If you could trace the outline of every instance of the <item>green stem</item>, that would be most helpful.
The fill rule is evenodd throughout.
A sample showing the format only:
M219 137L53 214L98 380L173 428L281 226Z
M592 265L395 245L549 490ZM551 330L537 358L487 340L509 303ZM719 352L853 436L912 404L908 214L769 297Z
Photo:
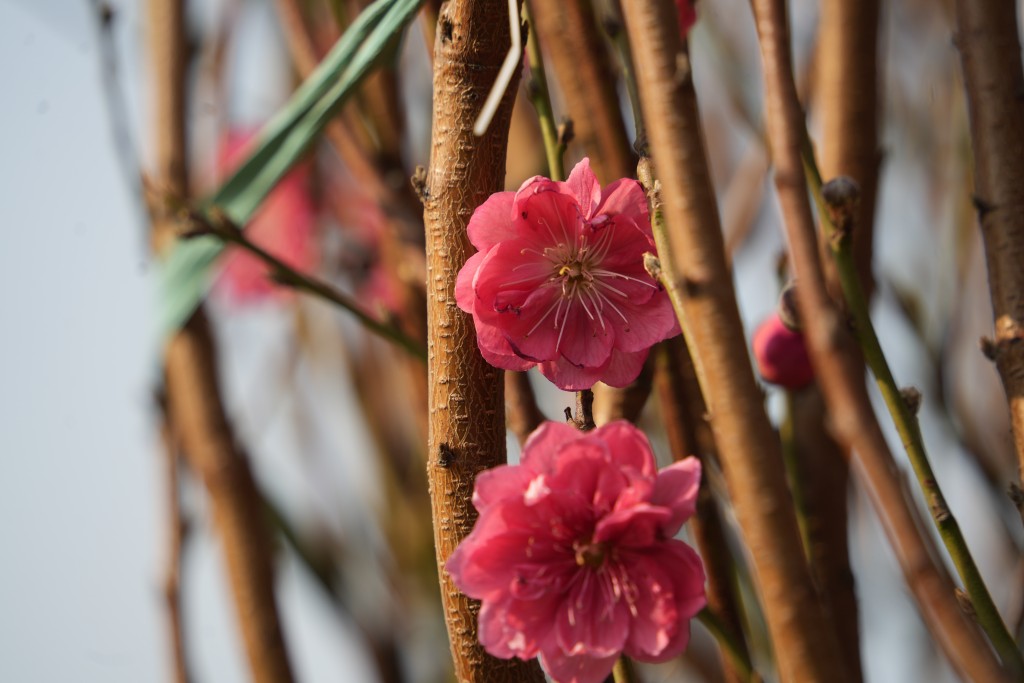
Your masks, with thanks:
M697 618L718 643L721 649L729 658L735 672L748 682L761 681L760 676L756 673L743 645L716 615L706 607L697 614Z
M639 683L639 679L632 663L624 654L615 663L612 673L615 683Z
M367 329L397 345L419 360L426 362L427 356L426 349L396 326L392 324L378 320L364 311L359 305L345 294L323 281L302 273L293 268L252 242L220 212L213 210L211 219L195 212L189 212L188 219L202 228L195 234L211 234L228 243L239 246L257 257L272 268L272 277L280 283L322 298L352 313Z
M529 3L523 3L522 15L527 24L528 32L526 48L530 71L530 78L527 88L528 95L538 115L549 171L549 176L552 180L561 181L565 179L563 160L564 148L560 141L555 121L545 74L542 53L528 8Z
M782 423L779 428L779 432L782 448L784 466L792 495L805 555L810 560L811 552L811 542L808 522L807 503L799 461L799 455L796 438L795 411L795 402L792 390L786 390L785 395L785 410Z
M1004 665L1019 679L1024 679L1024 659L995 605L973 558L958 523L947 504L928 458L918 420L902 395L885 357L870 317L869 305L859 280L852 250L852 206L856 199L849 194L827 201L820 173L809 138L805 132L803 157L811 192L817 205L824 232L831 247L841 287L862 352L891 415L939 533L963 582L976 619L988 636Z

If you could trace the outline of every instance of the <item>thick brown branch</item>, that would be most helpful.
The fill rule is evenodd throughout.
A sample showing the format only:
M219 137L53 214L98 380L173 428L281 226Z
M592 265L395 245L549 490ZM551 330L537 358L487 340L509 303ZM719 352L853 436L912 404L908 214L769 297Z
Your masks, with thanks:
M704 418L705 408L689 354L682 339L678 337L664 342L654 349L655 361L654 383L673 459L678 460L693 454L700 458L704 471L708 473L715 443ZM725 527L710 487L709 477L706 473L701 480L695 516L691 521L691 528L706 570L708 607L740 640L740 644L745 648L740 609L734 587L734 563L725 533ZM723 652L722 663L727 683L738 683L745 680Z
M879 168L881 161L878 138L879 87L878 68L878 44L879 0L823 0L816 67L816 86L822 123L821 167L825 179L846 175L856 180L861 190L860 201L855 218L857 229L853 236L853 249L860 279L869 295L873 289L872 262L873 240L873 221Z
M956 0L956 10L958 27L957 42L961 55L968 102L976 181L975 198L984 241L995 324L993 356L1008 399L1021 478L1024 478L1024 69L1021 62L1021 45L1017 30L1016 3L1006 0Z
M537 404L535 396L528 376L526 372L512 371L505 371L504 376L506 413L507 424L521 446L525 444L526 439L545 419Z
M661 253L684 281L680 282L683 329L711 417L711 425L737 517L750 553L783 681L842 681L838 646L820 605L805 561L792 502L784 476L780 444L763 408L763 396L754 379L725 254L715 195L711 183L687 53L681 46L674 5L666 0L633 0L622 4L637 70L642 108L664 199L664 213L671 238L671 254Z
M171 430L165 407L161 429L166 465L165 474L166 478L167 550L162 585L168 628L170 634L175 683L187 683L191 680L185 646L181 602L181 579L182 557L186 536L186 523L181 513L180 498L181 477L179 471L180 451Z
M862 481L879 514L908 583L924 615L924 620L958 671L971 681L1007 681L988 645L957 604L949 576L935 561L934 548L922 533L901 478L870 405L864 383L863 365L857 360L854 343L826 292L801 158L804 120L792 74L786 7L782 0L753 0L764 65L767 126L776 168L777 186L789 240L791 261L798 280L798 301L811 356L831 414L835 434L847 451L857 453L853 471Z
M471 531L477 515L470 502L475 478L480 471L506 462L502 372L488 365L479 354L471 318L457 308L454 293L456 274L471 252L465 229L474 210L491 194L503 189L508 131L516 83L511 84L486 134L476 139L471 128L511 44L506 3L501 0L450 0L441 9L435 45L432 146L424 213L427 243L428 341L429 403L428 474L443 604L458 681L478 683L507 683L545 680L536 661L498 660L487 654L476 639L479 604L460 593L443 567L455 547Z
M165 352L165 383L171 429L192 469L203 481L210 497L215 527L222 543L239 622L253 677L259 683L289 683L292 675L275 604L270 547L263 511L246 458L237 449L220 400L213 345L204 313L200 308L184 328L172 337ZM185 60L184 3L180 0L151 0L148 15L154 94L155 167L153 177L160 195L182 201L187 197L185 99ZM172 244L177 231L166 207L155 206L150 208L153 216L153 243L158 250Z
M573 120L576 139L590 157L593 170L601 182L606 184L620 178L633 176L637 162L628 140L608 54L589 0L540 0L529 4L541 40L565 97L569 117Z

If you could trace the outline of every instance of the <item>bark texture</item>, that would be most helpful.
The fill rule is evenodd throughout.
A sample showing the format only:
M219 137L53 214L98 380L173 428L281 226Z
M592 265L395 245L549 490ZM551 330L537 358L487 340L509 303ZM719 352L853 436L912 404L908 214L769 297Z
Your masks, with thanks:
M459 682L497 683L545 680L536 661L498 660L485 653L477 640L477 615L480 604L459 593L443 566L459 542L470 532L477 516L471 502L474 479L480 471L506 462L502 372L488 365L479 354L472 319L457 308L454 291L457 273L471 252L465 229L473 212L490 194L503 189L508 131L517 80L512 83L486 135L476 139L471 129L510 45L507 4L501 0L451 0L441 7L436 34L434 65L434 104L431 160L426 182L425 213L427 263L429 408L428 475L443 606Z
M735 569L722 518L711 490L709 472L715 451L713 435L704 417L706 410L689 353L682 338L677 337L661 343L655 350L654 383L673 459L677 461L690 455L700 458L704 474L701 479L695 514L691 521L691 528L706 571L708 607L730 630L746 649L740 609L735 590L734 573ZM726 683L741 683L744 679L723 653L722 664Z
M783 681L843 681L838 646L820 605L805 561L792 501L783 472L781 447L764 411L763 396L755 381L725 255L715 195L711 183L687 54L681 47L673 2L652 0L633 0L622 4L638 76L641 102L662 192L665 216L671 236L671 260L682 281L683 329L711 417L712 430L738 520L750 554Z
M630 177L635 173L636 159L628 140L616 88L616 81L604 40L600 34L591 4L588 0L532 0L530 7L540 39L564 94L569 117L573 120L576 139L590 156L593 170L602 183L606 184L623 177Z
M168 416L174 441L180 445L191 470L201 478L209 495L214 525L222 545L237 616L253 679L259 683L290 683L292 674L275 602L273 570L267 525L261 502L245 456L236 445L220 399L213 343L205 315L200 307L184 327L168 341L164 359ZM175 221L167 207L188 197L186 148L185 97L186 56L183 0L150 0L148 19L154 90L155 167L152 176L157 195L165 200L152 203L153 243L158 252L174 243L176 232Z
M879 514L909 586L918 602L924 621L957 670L970 681L1008 681L987 642L983 640L976 625L968 620L955 599L954 587L946 571L935 560L936 550L922 530L910 499L869 402L864 380L864 369L853 340L827 293L800 152L805 121L793 80L786 6L782 0L753 0L755 17L764 65L767 130L776 169L776 183L789 241L790 257L798 282L798 301L808 347L831 414L834 433L847 452L855 452L854 472L863 483Z
M987 351L994 359L1008 399L1020 477L1024 478L1024 69L1021 62L1021 45L1017 30L1016 4L1010 0L956 0L957 42L960 51L966 88L975 166L975 202L983 235L995 324L994 340Z

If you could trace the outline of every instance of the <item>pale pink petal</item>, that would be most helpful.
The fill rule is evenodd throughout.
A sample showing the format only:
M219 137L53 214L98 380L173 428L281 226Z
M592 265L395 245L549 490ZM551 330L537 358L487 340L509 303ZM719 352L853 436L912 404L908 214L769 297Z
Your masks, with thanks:
M578 429L564 422L546 421L529 436L524 444L520 462L522 467L527 467L534 472L554 472L556 458L562 445L573 442L579 439L581 435Z
M489 653L497 657L506 658L518 657L525 660L531 659L537 655L541 646L549 641L554 642L552 633L555 611L558 606L558 600L538 601L523 601L507 599L491 600L483 602L478 618L479 641Z
M595 214L606 214L612 216L624 216L634 221L641 230L650 236L651 232L647 201L643 189L636 180L625 178L613 182L604 188L602 195L602 200Z
M564 604L556 616L555 635L559 647L569 655L587 654L598 657L610 656L622 651L628 637L631 618L627 600L616 598L611 586L608 572L582 569L576 581L564 599Z
M582 218L579 205L573 196L559 192L559 184L549 181L545 183L537 181L525 190L521 189L517 195L515 216L513 222L518 236L529 241L536 241L547 246L554 246L561 242L573 244L582 223Z
M657 343L680 333L678 319L665 292L661 291L640 307L631 301L618 305L626 320L617 315L609 317L609 324L615 328L615 346L617 350L627 353L646 350Z
M512 227L514 192L498 192L490 196L474 212L467 227L467 233L470 241L479 251L485 251L502 241L515 237Z
M663 507L646 504L638 504L618 509L603 517L596 527L593 539L597 542L612 542L618 547L644 547L654 544L662 538L661 529L671 517L671 512Z
M483 512L492 505L505 499L520 497L533 473L521 466L500 465L493 468L479 473L475 479L474 490L472 500L474 506L479 512Z
M541 649L540 660L542 665L555 683L602 683L611 673L618 656L602 657L594 657L586 655L572 656L567 655L555 647L551 650Z
M668 573L676 568L659 566L657 556L638 555L632 558L624 565L624 570L636 586L635 604L636 616L631 625L630 634L624 649L629 656L642 661L666 658L680 654L686 645L686 638L680 639L681 630L688 636L688 629L682 628L674 594L675 586Z
M564 333L560 331L562 338L557 347L563 357L572 364L588 368L602 366L608 361L616 338L613 328L606 323L602 327L596 314L595 306L591 303L574 302L565 314Z
M701 476L701 463L697 458L690 456L663 469L657 475L651 500L652 504L666 507L672 513L669 521L663 526L662 531L668 537L674 536L685 521L695 513Z
M625 387L637 379L641 372L649 351L645 350L630 353L613 350L608 363L601 371L599 379L610 386L617 387Z
M593 216L600 202L602 192L597 178L591 168L589 158L585 157L574 167L566 181L567 186L578 202L584 218L588 220Z
M599 427L592 432L593 437L603 439L607 445L613 461L615 465L638 477L642 477L653 484L657 473L657 467L652 448L649 441L643 432L626 420L616 420Z
M477 272L486 254L485 252L478 252L469 257L458 273L455 288L455 295L457 304L462 311L472 314L477 298L473 285Z
M592 388L597 381L605 381L612 384L603 377L604 367L590 368L576 366L562 357L554 361L548 361L538 364L541 373L560 389L567 391L577 391ZM612 386L624 386L637 377L642 363L637 367L637 373L629 380L623 384Z
M495 367L511 370L523 371L533 367L535 363L517 356L514 352L503 332L494 326L483 322L480 316L474 315L474 321L478 347L481 354L488 363Z
M647 623L635 618L625 649L626 654L640 661L655 663L667 661L681 654L686 648L689 638L689 620L707 605L704 587L705 577L702 563L694 550L681 541L670 540L663 543L656 553L645 557L635 557L628 569L629 575L635 578L640 595L661 595L663 591L670 593L674 604L674 610L638 609L638 613L651 615ZM661 637L651 639L652 633L669 635L667 642ZM667 620L673 611L672 621L678 626L673 629Z

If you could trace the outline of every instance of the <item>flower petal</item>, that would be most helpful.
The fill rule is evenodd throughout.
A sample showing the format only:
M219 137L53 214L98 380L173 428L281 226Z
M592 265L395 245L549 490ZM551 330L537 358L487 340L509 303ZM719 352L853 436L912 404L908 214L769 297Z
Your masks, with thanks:
M560 357L556 360L543 362L537 365L542 374L560 389L567 391L578 391L592 388L597 381L602 380L605 367L590 368L577 366Z
M647 349L635 352L622 352L613 348L608 365L602 370L600 380L613 387L624 387L635 381L640 374L649 353Z
M636 180L625 178L613 182L604 188L602 195L602 200L595 213L599 215L604 214L611 216L623 216L633 220L640 229L650 236L651 232L647 200L642 188Z
M477 298L473 285L473 283L480 266L487 252L480 251L470 256L458 273L455 288L455 295L457 304L462 311L472 314Z
M551 650L542 650L540 656L541 664L555 683L602 683L611 673L618 656L602 657L594 657L586 655L570 656L555 647Z
M485 251L505 240L513 238L515 234L512 229L512 220L514 213L515 192L497 192L486 199L474 212L467 227L467 233L470 241L479 251Z
M622 650L629 634L631 616L626 600L617 597L610 584L610 577L607 571L581 568L568 594L563 597L563 605L556 615L555 636L560 648L569 655L586 654L593 657L614 656Z
M650 503L668 508L672 513L670 519L662 526L662 531L666 537L672 537L678 532L683 523L695 513L698 493L701 477L701 463L697 458L690 456L663 469L658 473Z
M591 168L589 158L585 157L573 168L567 179L566 184L577 200L584 218L588 220L593 216L600 202L602 194L599 181Z
M533 472L554 472L556 458L560 447L564 444L579 440L582 435L580 431L571 425L562 422L546 421L529 436L524 444L520 461L521 466L529 468Z

